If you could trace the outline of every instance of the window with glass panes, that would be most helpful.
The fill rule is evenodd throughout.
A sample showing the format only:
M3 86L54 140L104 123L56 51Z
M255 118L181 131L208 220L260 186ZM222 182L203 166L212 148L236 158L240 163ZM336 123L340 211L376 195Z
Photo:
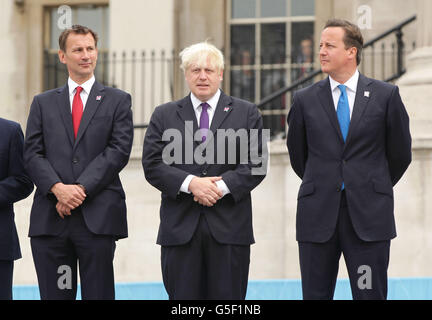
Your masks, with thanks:
M229 29L227 36L229 60L227 67L225 79L231 95L257 103L274 92L301 78L313 70L314 54L313 50L314 28L315 0L228 0L227 10ZM285 95L262 108L265 127L272 129L272 135L284 134L286 109L290 102Z
M95 77L101 82L105 84L107 83L108 70L107 65L109 43L108 45L109 33L109 9L107 5L103 5L81 4L83 5L71 6L72 12L72 24L79 24L90 28L96 32L98 36L98 62L95 71ZM45 7L44 14L44 25L45 29L44 36L44 90L55 88L64 85L68 77L66 66L61 63L58 58L58 51L59 47L58 42L59 37L62 31L59 27L57 23L62 13L58 13L58 7Z

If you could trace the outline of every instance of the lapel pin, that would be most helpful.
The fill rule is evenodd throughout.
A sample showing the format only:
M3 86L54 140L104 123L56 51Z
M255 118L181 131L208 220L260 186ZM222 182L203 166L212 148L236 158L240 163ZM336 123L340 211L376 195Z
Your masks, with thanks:
M369 97L370 93L369 91L364 91L364 95L365 97Z
M97 99L95 100L100 101L102 96L100 96L100 95L95 98Z
M224 110L224 112L228 112L229 111L229 107L225 107Z

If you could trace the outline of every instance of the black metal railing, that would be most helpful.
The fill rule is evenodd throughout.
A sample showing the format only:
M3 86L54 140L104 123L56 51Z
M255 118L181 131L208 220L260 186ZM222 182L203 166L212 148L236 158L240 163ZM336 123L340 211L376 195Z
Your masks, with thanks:
M146 50L128 52L124 51L120 52L108 52L99 50L97 66L95 70L95 76L98 81L105 85L118 88L126 91L130 93L132 97L132 103L133 117L135 132L135 143L140 144L143 138L145 129L152 113L156 106L174 99L174 76L178 67L174 65L178 60L177 54L173 51L164 51ZM56 51L47 49L44 53L44 89L46 90L62 86L66 83L68 75L66 66L60 62ZM177 89L184 90L182 81Z
M187 92L182 73L179 69L178 52L161 50L157 52L153 50L145 51L120 52L100 50L95 74L97 79L105 85L119 88L128 92L132 95L132 105L134 117L135 141L137 145L142 144L143 137L153 110L157 105L177 99ZM286 117L291 104L292 93L296 90L311 84L323 76L321 69L313 70L314 62L300 65L290 55L282 57L278 54L269 58L266 65L252 65L228 66L225 77L230 76L231 84L231 94L241 98L253 101L251 92L256 89L253 75L247 84L247 90L243 90L245 77L256 72L262 72L267 76L262 78L268 82L261 81L262 94L272 93L260 100L257 104L263 116L264 127L270 129L272 138L284 137L286 130ZM414 49L416 43L406 46L403 40L403 28L417 18L413 16L402 22L364 44L360 72L370 77L386 81L393 81L400 77L405 71L404 58L407 53ZM61 64L55 50L45 50L44 55L44 89L46 90L62 86L67 81L67 71L65 65ZM395 38L390 37L395 34Z
M403 34L402 29L416 19L414 15L365 43L362 52L362 61L360 65L360 71L367 76L389 82L395 81L405 73L404 60L406 54L415 49L415 42L412 42L411 47L407 48L403 39ZM264 127L271 129L271 138L284 137L286 132L286 117L290 107L290 102L294 91L316 81L319 77L323 78L323 73L320 68L309 72L307 75L263 98L257 105L263 115ZM395 35L394 40L389 37Z

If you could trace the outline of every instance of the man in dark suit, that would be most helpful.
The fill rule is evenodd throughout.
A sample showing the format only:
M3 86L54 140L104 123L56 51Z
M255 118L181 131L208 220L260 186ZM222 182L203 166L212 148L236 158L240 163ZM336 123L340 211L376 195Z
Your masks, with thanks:
M24 157L26 169L37 187L31 212L29 235L42 299L76 299L77 261L79 261L82 299L114 299L114 279L113 262L116 239L127 237L127 228L125 194L118 174L128 161L132 145L133 131L130 95L122 91L104 86L96 81L93 74L97 59L97 34L85 27L76 25L61 34L59 40L59 57L61 62L66 64L69 75L68 83L64 87L48 91L34 97L27 125Z
M0 118L0 134L1 138L0 143L0 300L12 300L12 284L14 260L21 259L21 254L18 237L14 220L14 203L27 197L33 191L33 184L29 177L26 175L23 164L23 134L20 126L18 123Z
M219 89L223 73L223 54L210 43L198 43L183 50L180 54L186 81L191 93L181 100L161 105L155 109L145 136L142 162L146 179L163 194L160 210L160 224L157 243L161 245L161 257L163 281L170 299L245 299L249 268L250 246L254 241L252 223L251 192L265 177L265 156L262 151L262 117L254 104L226 95Z
M292 107L288 116L288 132L287 143L292 167L302 181L298 195L297 218L296 225L304 299L333 299L340 255L344 254L354 299L385 299L387 295L387 272L389 260L390 240L396 236L394 216L393 186L399 181L411 161L411 141L408 116L396 86L366 77L358 73L357 66L360 62L363 39L359 28L347 21L334 19L327 22L321 34L320 47L320 59L323 72L328 73L329 77L295 93Z

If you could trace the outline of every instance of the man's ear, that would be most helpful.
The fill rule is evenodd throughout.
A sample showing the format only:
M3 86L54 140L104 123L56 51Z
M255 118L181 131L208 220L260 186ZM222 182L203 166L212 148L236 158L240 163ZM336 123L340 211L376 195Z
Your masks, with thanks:
M61 63L66 64L65 57L65 53L60 49L58 52L59 59Z
M352 56L352 58L356 60L357 54L357 48L355 47L351 47L350 50L350 56Z

